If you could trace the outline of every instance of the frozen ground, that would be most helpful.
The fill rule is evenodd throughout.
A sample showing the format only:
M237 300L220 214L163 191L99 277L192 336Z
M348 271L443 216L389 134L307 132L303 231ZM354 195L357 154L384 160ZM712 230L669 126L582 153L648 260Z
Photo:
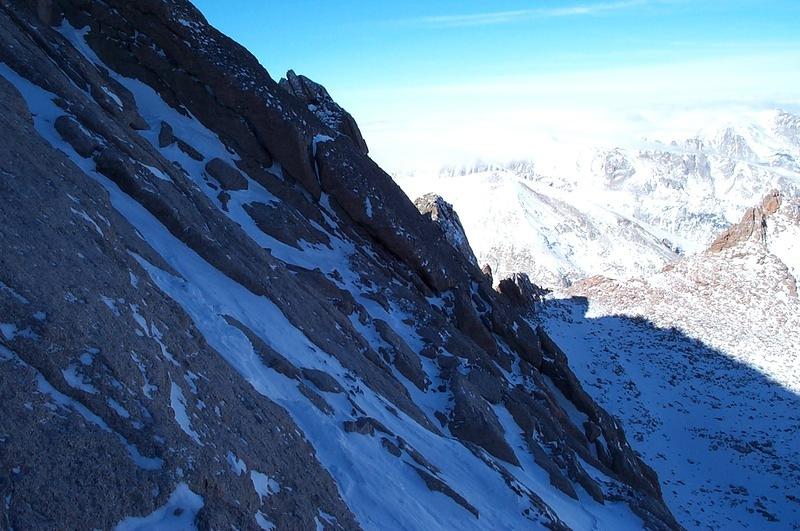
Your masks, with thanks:
M658 274L627 281L595 278L579 283L544 306L542 323L567 352L572 368L594 396L622 421L635 447L660 474L666 499L686 527L704 529L796 529L800 527L800 387L800 304L791 270L797 270L797 225L792 223L790 205L769 219L766 246L749 241L717 253L705 252L680 261Z

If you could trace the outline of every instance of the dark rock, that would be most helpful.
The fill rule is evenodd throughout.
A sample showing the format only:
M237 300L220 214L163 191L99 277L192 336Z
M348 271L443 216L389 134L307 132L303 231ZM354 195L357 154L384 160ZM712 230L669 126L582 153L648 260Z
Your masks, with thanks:
M403 454L400 448L388 439L385 437L381 437L381 444L388 452L396 457L399 457Z
M380 336L389 344L394 348L394 364L400 373L407 378L417 387L421 390L426 390L429 383L418 357L398 334L384 321L376 319L373 323Z
M158 138L159 147L163 148L168 146L174 143L177 139L174 135L172 127L166 122L162 121L160 125L160 129L159 133Z
M301 371L303 377L312 383L321 391L335 393L343 393L344 389L340 385L337 380L327 373L316 369L306 368L302 368Z
M477 389L456 371L451 380L451 386L454 402L452 417L449 423L450 431L459 438L476 444L492 455L514 465L519 465L519 461L511 448L506 441L504 431L494 412L489 405L480 395Z
M585 434L587 439L590 443L594 443L602 434L601 428L595 423L591 421L585 421L584 426Z
M56 129L63 139L67 141L78 154L86 158L90 157L97 151L101 144L95 137L74 119L68 116L64 115L57 118L54 123Z
M361 417L354 421L345 421L344 426L345 431L349 433L357 433L365 435L374 435L376 431L384 433L388 435L393 435L384 425L375 419L370 417Z
M51 26L56 26L60 25L63 19L63 16L57 5L55 0L35 0L37 15L40 21L45 24Z
M204 161L204 156L198 151L190 145L181 139L177 139L177 144L180 150L187 154L191 159L198 161Z
M483 273L487 278L490 283L493 283L493 272L491 266L488 264L484 264L481 269Z
M500 280L497 288L500 293L508 298L511 303L519 307L533 310L535 304L543 301L544 297L549 291L536 285L531 282L527 274L523 273L513 273L510 277Z
M302 75L298 75L290 69L285 78L280 80L279 85L285 90L297 98L326 125L335 131L346 136L352 140L362 154L366 155L369 151L356 122L351 115L335 102L324 87Z
M315 227L296 212L284 205L271 203L252 202L244 205L244 209L255 222L260 230L286 244L302 250L301 242L320 245L330 245L330 239L326 234Z
M425 470L417 467L412 467L424 481L429 490L439 492L449 497L458 504L474 515L477 518L479 518L479 511L473 506L462 496L455 491L443 481Z
M497 352L497 345L490 331L479 315L473 304L472 300L465 292L459 292L455 297L455 310L454 312L458 328L462 331L486 352L492 354Z
M465 231L458 215L452 205L444 200L441 196L431 193L418 197L414 202L420 213L427 217L439 227L445 236L446 240L472 264L478 267L478 262L470 245Z
M242 190L248 188L247 179L235 168L221 159L217 158L213 158L206 164L205 168L209 175L218 181L225 190Z
M498 404L502 401L504 384L499 375L491 374L483 368L474 368L467 374L467 379L475 388L484 399L493 404Z
M304 384L302 382L298 387L301 393L318 409L323 413L327 415L333 415L334 411L333 409L324 398Z
M217 196L217 198L220 202L223 208L223 210L228 211L228 203L230 200L230 194L226 191L220 191Z

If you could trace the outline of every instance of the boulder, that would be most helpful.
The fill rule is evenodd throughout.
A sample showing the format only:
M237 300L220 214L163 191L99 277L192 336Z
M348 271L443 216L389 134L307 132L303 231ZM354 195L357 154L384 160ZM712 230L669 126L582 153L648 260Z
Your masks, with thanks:
M61 137L80 155L86 158L90 157L97 151L101 144L95 137L73 118L66 115L57 118L54 123L55 128Z
M213 158L205 166L206 172L219 182L223 189L232 191L237 190L243 190L248 188L247 179L235 168L221 159L217 158Z
M296 74L293 70L288 70L286 77L279 81L279 86L298 99L325 124L335 131L349 138L362 154L366 155L368 151L367 145L354 118L345 110L335 102L324 87L305 76Z
M519 461L506 440L504 431L496 415L490 406L481 396L475 386L459 373L455 372L451 379L451 387L454 400L454 404L449 426L451 432L460 439L473 443L482 448L492 455L511 464L519 465Z
M172 128L167 122L161 121L160 128L158 138L159 147L162 148L166 147L174 143L177 139L174 134Z
M317 369L307 368L302 368L301 371L303 377L312 383L321 391L335 393L343 393L344 390L336 379L326 372Z
M414 203L420 213L432 220L440 228L448 242L465 257L468 262L478 267L478 262L470 245L465 231L458 215L452 205L436 194L430 193L417 198Z

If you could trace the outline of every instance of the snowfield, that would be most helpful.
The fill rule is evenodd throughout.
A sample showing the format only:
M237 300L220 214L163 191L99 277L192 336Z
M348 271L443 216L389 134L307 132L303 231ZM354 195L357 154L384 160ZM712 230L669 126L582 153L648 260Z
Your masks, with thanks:
M785 201L778 212L766 218L766 242L751 239L719 252L708 251L680 260L654 275L623 281L594 276L555 296L542 310L542 324L567 351L573 369L604 406L621 418L635 446L656 469L663 483L665 496L684 525L693 528L797 529L800 525L800 498L796 495L800 477L800 300L797 293L800 230L799 201Z
M768 111L747 115L746 119L704 129L698 126L696 135L689 137L663 135L662 140L643 140L635 145L614 148L579 147L572 151L557 150L557 162L519 161L501 164L479 164L445 168L438 172L399 172L393 177L412 200L431 191L453 204L460 217L479 262L491 265L496 280L517 271L527 272L533 281L548 287L563 287L594 274L623 279L656 272L679 256L703 250L719 232L740 219L741 214L773 188L792 196L800 194L800 121L797 116L781 111Z

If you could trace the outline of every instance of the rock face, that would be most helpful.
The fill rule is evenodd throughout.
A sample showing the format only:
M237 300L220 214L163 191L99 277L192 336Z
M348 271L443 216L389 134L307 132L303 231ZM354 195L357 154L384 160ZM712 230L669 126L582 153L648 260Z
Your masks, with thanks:
M731 227L720 235L709 247L709 252L719 252L749 241L766 246L767 232L767 218L776 212L780 207L782 199L780 192L776 190L767 195L759 206L748 209L739 223Z
M366 155L368 151L367 145L354 118L333 100L326 89L321 85L302 75L297 75L293 70L289 70L285 78L280 79L279 85L285 90L307 105L308 110L312 112L324 123L337 132L350 138L355 144L362 154Z
M458 215L451 204L445 201L441 196L434 194L427 194L416 199L414 203L420 213L428 217L438 225L444 234L448 242L456 249L472 264L478 267L478 262L472 250L465 232Z
M534 304L543 300L545 296L549 291L531 282L527 274L523 273L514 273L510 277L500 280L497 287L498 292L506 296L512 304L522 307L528 307L532 309Z
M186 0L0 2L0 125L8 142L0 143L0 513L0 523L9 528L109 528L171 519L170 524L203 528L444 529L550 527L611 526L620 519L658 529L679 527L661 498L658 482L627 442L621 427L580 388L562 352L529 323L529 313L493 290L465 244L457 249L431 217L422 216L389 177L368 158L355 133L309 109L309 97L331 108L325 89L291 74L284 91L247 51L218 32ZM608 522L604 501L625 502ZM589 430L569 413L580 409L595 426ZM539 468L547 470L554 487L539 483Z

